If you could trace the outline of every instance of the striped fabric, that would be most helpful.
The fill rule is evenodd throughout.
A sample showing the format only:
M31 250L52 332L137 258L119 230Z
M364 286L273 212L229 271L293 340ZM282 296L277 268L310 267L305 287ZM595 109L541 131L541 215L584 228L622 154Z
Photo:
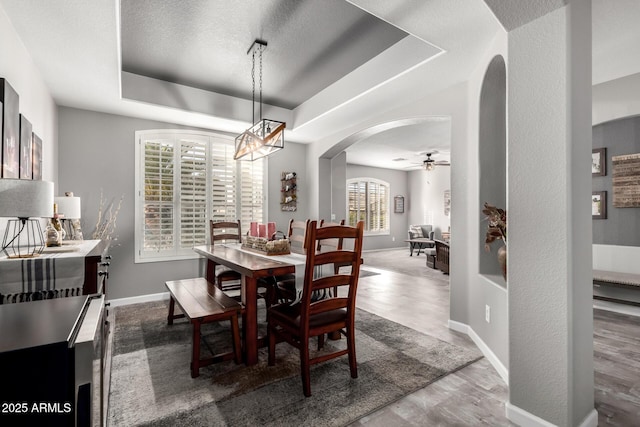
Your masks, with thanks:
M0 304L81 295L84 282L84 264L85 256L98 244L99 240L86 240L68 249L63 247L64 252L45 252L36 258L22 259L0 259Z

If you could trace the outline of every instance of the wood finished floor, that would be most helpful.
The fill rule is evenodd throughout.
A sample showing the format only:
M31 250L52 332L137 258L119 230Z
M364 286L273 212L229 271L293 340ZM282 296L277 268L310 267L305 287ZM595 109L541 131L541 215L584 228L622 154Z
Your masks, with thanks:
M353 423L352 426L514 426L505 416L505 403L508 399L508 388L486 358L476 362ZM640 317L601 310L594 310L594 337L595 405L599 415L599 426L616 426L625 427L640 426ZM360 279L356 306L388 319L451 343L462 346L475 346L466 335L452 331L448 327L449 311L449 293L448 280L435 280L431 278L410 276L366 266L371 270L382 274Z

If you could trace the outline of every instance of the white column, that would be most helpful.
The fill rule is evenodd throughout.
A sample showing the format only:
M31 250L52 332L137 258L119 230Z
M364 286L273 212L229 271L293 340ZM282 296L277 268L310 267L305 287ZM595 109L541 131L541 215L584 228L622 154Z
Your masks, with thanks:
M591 220L589 202L591 190L590 158L591 146L591 0L573 2L509 32L508 97L508 193L509 247L508 259L509 319L509 380L510 394L506 412L509 418L521 425L596 426L597 414L594 409L592 288L591 281Z

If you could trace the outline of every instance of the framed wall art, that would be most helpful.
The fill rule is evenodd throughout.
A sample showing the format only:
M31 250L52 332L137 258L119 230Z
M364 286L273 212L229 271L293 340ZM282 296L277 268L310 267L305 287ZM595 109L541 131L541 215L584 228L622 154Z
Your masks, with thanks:
M445 216L449 216L451 207L451 191L449 190L445 190L444 193L444 214Z
M42 141L40 137L34 133L32 135L33 142L32 143L32 148L33 152L32 157L32 180L42 180Z
M592 176L606 176L606 148L598 148L596 149L592 149Z
M612 174L613 206L617 208L627 208L640 207L640 153L636 154L632 154L616 156L612 157L613 170Z
M19 178L20 155L19 146L19 99L18 95L5 78L0 78L0 102L2 102L2 178Z
M404 197L402 196L395 196L394 199L394 213L404 213Z
M32 125L28 119L24 115L20 114L20 179L32 179L32 142L33 138L32 133Z
M592 219L607 219L607 191L598 191L596 192L592 192Z

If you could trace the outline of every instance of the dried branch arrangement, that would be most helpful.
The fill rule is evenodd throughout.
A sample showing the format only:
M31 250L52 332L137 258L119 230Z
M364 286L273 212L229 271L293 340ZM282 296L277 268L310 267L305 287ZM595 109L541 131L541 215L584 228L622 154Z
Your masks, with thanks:
M117 217L121 207L124 195L121 196L115 209L113 201L105 208L107 202L101 188L99 209L95 229L92 235L92 239L109 240L115 240L114 234L116 226Z

